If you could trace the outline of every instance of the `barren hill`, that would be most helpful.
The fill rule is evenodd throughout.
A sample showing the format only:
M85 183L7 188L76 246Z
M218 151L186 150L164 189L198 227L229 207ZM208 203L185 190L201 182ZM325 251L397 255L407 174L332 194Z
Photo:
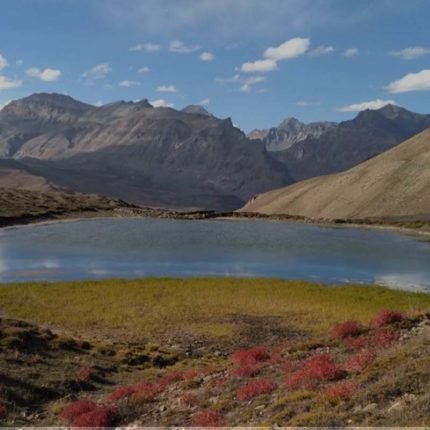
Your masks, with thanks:
M22 189L45 192L48 191L52 191L58 188L52 184L43 177L36 174L25 166L15 160L3 159L0 158L0 188L7 188Z
M396 147L353 168L341 173L309 179L287 187L261 194L247 204L241 211L269 214L282 214L299 215L314 218L338 218L401 217L419 219L430 219L430 128Z

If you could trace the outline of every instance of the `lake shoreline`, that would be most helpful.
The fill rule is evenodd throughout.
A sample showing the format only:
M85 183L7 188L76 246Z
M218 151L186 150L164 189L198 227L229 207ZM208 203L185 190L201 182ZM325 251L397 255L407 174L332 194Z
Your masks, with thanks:
M414 236L430 240L430 222L412 221L368 220L318 219L283 214L275 215L268 215L256 213L201 211L183 212L164 209L140 208L117 208L110 210L99 210L80 212L56 213L50 213L39 216L0 217L0 230L28 226L46 225L56 223L71 222L89 220L116 219L163 219L186 220L236 220L277 221L298 224L316 225L320 227L337 228L355 228L387 231ZM411 224L418 224L420 227L412 227ZM426 230L421 229L424 224Z

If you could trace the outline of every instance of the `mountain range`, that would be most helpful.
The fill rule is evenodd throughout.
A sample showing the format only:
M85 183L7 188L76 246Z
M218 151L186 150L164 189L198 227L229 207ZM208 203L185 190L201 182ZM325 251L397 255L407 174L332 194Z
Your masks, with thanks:
M269 155L262 141L250 141L242 131L233 125L230 119L218 119L199 107L192 106L181 111L163 107L154 108L145 100L138 102L120 102L98 107L79 102L67 96L56 94L37 94L12 102L0 111L0 155L4 158L13 159L27 171L59 187L82 192L98 193L108 195L141 205L180 208L236 209L255 193L269 190L292 182L284 166Z
M135 102L120 101L98 107L83 103L65 95L40 93L11 102L0 111L0 186L46 190L54 189L103 194L138 205L179 209L198 209L231 210L240 208L252 196L311 177L344 171L393 147L430 126L430 115L417 114L392 104L378 110L365 110L352 120L339 123L327 122L306 124L289 117L278 126L269 130L253 131L247 136L233 124L230 118L220 120L201 106L192 105L180 110L164 107L154 107L146 100Z
M313 123L306 125L292 118L287 119L278 127L262 132L262 140L274 158L284 164L294 181L298 181L317 176L340 172L350 168L391 148L430 127L430 115L414 113L395 105L389 104L378 110L365 110L359 113L354 119L338 123ZM249 136L256 136L254 131Z
M326 132L336 128L338 123L332 122L317 122L306 124L295 118L290 117L282 121L278 126L263 130L256 129L250 132L247 136L251 139L259 139L264 142L268 151L282 151L288 149L296 143L300 142L308 138L318 138Z
M403 143L357 166L341 173L313 178L276 190L262 194L251 201L242 209L246 212L255 212L267 214L284 214L316 218L337 219L384 218L399 219L430 220L430 128Z

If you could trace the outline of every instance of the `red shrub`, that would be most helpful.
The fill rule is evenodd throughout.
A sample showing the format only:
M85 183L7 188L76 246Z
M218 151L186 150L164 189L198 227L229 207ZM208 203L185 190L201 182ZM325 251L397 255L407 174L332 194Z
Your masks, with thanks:
M134 395L138 395L139 397L149 401L152 400L166 388L166 384L162 382L157 383L151 382L141 382L132 385L120 387L111 393L108 397L108 401L114 401L126 398Z
M368 336L362 336L360 337L355 338L349 337L345 339L344 338L344 343L349 349L356 350L360 350L364 348L366 348L370 346L371 340Z
M192 426L199 427L222 427L226 425L224 417L217 411L211 410L207 410L198 413L192 417Z
M371 327L375 328L379 328L385 325L388 325L397 322L403 321L406 317L403 313L397 311L387 310L380 310L374 317L371 322Z
M345 367L347 371L352 373L357 372L361 372L375 360L376 356L375 352L370 350L363 350L350 357L346 363Z
M303 369L294 372L286 378L285 383L287 387L288 388L292 390L300 388L300 387L308 389L314 388L316 384L314 380L310 380L306 375Z
M332 338L337 339L343 339L351 337L356 337L360 335L364 332L364 328L362 324L358 321L350 320L337 325L331 330L330 334Z
M183 377L182 375L183 380L188 381L196 378L202 376L204 372L200 369L188 369L183 372Z
M371 340L372 345L377 348L387 348L391 346L399 340L399 334L391 329L387 328L380 328L382 329L378 329L374 335Z
M223 377L219 377L217 378L216 378L211 381L210 382L210 387L217 388L221 387L220 388L224 387L227 382L227 378Z
M282 354L285 349L285 346L279 345L280 346L273 347L271 351L270 352L270 359L268 360L269 364L277 365L277 364L281 363L283 359Z
M88 400L79 400L64 407L59 414L60 417L67 422L70 423L74 422L75 419L82 415L90 412L94 410L98 407L94 401Z
M86 382L90 380L94 377L96 373L95 369L94 369L90 367L83 367L79 369L77 373L77 377L79 381Z
M259 346L254 348L241 350L237 351L231 355L231 360L236 364L240 366L247 364L251 364L259 362L263 362L270 359L270 353L267 347Z
M351 398L359 391L359 386L355 383L351 381L343 381L337 383L331 384L324 389L323 394L327 400L331 401L346 400Z
M109 408L103 407L96 407L95 409L89 412L83 414L77 417L72 423L72 427L103 428L108 427L111 423L113 413Z
M331 354L327 353L321 353L313 356L306 360L304 364L304 368L307 374L311 377L318 378L324 380L333 380L338 378L342 373L341 369L336 362L335 358Z
M179 400L180 404L184 406L192 406L196 403L196 399L197 400L195 395L191 393L184 393Z
M263 394L268 394L272 392L276 388L276 384L273 381L260 379L250 382L243 386L238 390L237 397L240 400L248 400L256 396Z
M342 376L344 372L336 362L333 356L328 353L321 353L311 357L305 361L302 368L289 376L286 381L287 388L296 389L300 387L311 389L315 387L319 382L336 380Z
M0 420L2 420L6 418L8 414L8 409L6 403L0 399Z
M110 401L115 401L123 399L131 396L137 392L135 386L124 386L118 388L111 393L107 398Z
M136 385L137 390L136 395L141 399L143 399L149 401L153 400L156 396L160 394L165 390L166 386L166 385L162 383L148 382L143 382Z
M234 368L231 372L231 375L235 377L251 377L255 376L260 373L260 369L254 364L244 364L239 367Z
M178 382L183 380L184 375L184 371L182 370L171 370L173 371L166 372L161 379L161 381L167 385Z

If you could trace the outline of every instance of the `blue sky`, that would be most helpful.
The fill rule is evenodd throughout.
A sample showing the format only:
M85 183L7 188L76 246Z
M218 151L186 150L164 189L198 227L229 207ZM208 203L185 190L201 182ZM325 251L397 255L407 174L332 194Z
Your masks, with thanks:
M246 131L277 125L284 117L293 116L305 121L350 119L363 107L378 107L389 101L418 112L430 112L430 1L426 0L125 0L1 0L0 8L0 106L10 100L38 92L61 92L92 104L147 98L158 105L167 104L179 109L189 104L201 103L218 117L232 117L234 123Z

